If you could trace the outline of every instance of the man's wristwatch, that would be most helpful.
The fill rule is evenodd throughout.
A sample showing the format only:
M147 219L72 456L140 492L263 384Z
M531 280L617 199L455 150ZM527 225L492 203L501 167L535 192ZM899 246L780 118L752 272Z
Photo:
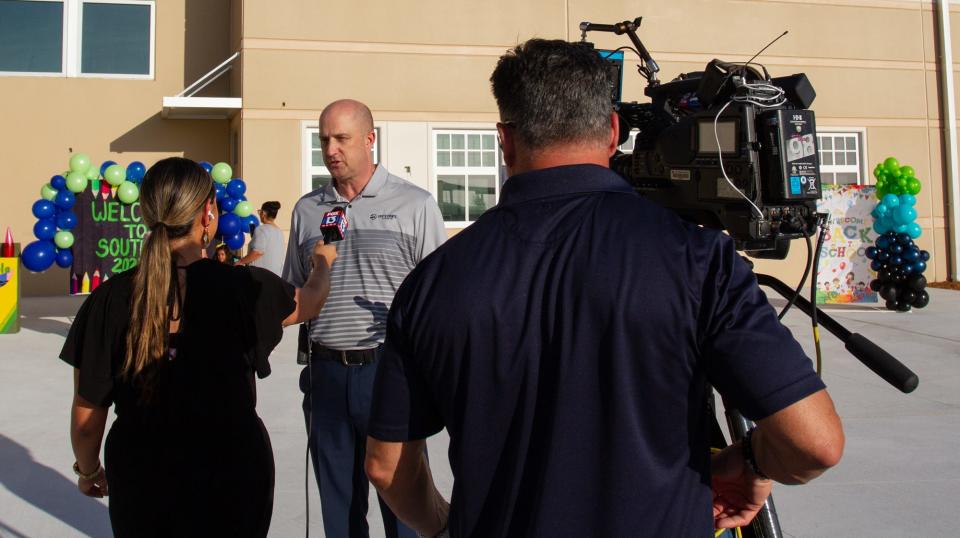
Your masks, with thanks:
M769 478L760 468L756 460L752 445L752 436L756 428L750 428L745 434L742 440L742 446L744 458L747 465L751 470L755 474L762 479L769 480Z

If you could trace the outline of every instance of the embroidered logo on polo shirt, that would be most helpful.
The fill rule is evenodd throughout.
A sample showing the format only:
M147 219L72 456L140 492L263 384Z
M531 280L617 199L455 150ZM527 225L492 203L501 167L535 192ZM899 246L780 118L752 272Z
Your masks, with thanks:
M371 221L380 220L397 220L397 214L370 214L369 218Z

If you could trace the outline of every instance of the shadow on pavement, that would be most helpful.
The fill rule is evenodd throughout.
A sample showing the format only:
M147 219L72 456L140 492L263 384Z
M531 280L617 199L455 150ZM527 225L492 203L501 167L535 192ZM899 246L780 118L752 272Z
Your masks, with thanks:
M112 536L107 507L99 502L80 493L75 484L53 469L34 460L28 449L0 433L0 459L3 463L0 467L0 482L8 491L79 532L92 537L107 537ZM12 536L22 536L13 529L0 522L0 529Z

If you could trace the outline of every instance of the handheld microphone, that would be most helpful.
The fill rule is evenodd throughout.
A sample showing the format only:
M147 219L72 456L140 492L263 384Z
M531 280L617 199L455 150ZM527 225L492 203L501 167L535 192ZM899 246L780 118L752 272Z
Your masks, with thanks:
M344 239L348 226L348 222L345 213L344 207L334 207L333 209L325 213L321 222L320 227L324 242L324 244L329 244L333 242L341 241Z

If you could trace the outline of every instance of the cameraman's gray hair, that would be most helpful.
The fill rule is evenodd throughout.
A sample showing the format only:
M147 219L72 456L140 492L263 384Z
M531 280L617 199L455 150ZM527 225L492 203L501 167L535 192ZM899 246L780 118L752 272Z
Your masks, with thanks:
M605 143L610 132L610 114L612 110L608 66L595 49L559 40L532 39L519 45L500 58L491 78L493 93L499 108L502 122L513 126L520 141L531 149L541 149L556 143L583 142Z

